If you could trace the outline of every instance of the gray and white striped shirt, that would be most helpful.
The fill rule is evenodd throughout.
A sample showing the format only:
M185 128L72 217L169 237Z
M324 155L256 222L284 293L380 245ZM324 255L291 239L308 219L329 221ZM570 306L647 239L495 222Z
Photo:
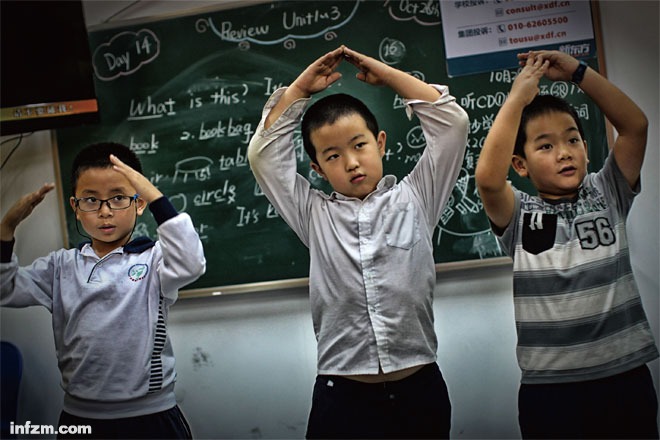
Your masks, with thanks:
M590 380L611 376L637 367L658 357L658 351L643 308L630 263L625 221L636 193L628 184L615 162L614 156L610 154L601 172L586 175L576 200L552 202L515 190L516 209L511 223L499 239L514 260L514 302L518 338L517 353L523 383L554 383Z

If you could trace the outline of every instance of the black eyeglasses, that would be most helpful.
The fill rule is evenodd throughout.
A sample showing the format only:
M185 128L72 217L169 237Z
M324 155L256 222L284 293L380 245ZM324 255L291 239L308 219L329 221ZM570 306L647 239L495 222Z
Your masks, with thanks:
M100 210L104 203L112 210L121 210L129 208L134 200L138 198L139 194L134 194L133 196L117 195L108 199L100 199L93 197L74 198L76 206L80 211L87 212L91 212Z

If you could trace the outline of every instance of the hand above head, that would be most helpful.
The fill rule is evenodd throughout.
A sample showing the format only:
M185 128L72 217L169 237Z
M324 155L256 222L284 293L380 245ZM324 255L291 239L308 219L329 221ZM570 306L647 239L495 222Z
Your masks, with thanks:
M390 88L403 98L410 99L416 99L433 102L440 97L440 93L433 87L421 80L403 71L388 65L378 60L343 46L344 59L355 67L360 71L356 75L357 79L371 85L380 86L386 86Z
M55 188L54 183L48 183L43 185L37 190L22 197L7 211L0 224L0 239L4 241L9 241L13 240L16 227L26 218L31 214L34 208L44 200L46 194Z
M343 58L343 46L323 55L317 59L304 70L283 93L276 105L272 108L264 122L264 127L267 129L277 120L287 107L297 100L311 97L314 94L324 90L341 78L341 73L335 71Z
M548 61L548 67L544 74L549 79L555 81L570 81L573 74L579 65L579 61L573 57L563 52L554 50L555 51L531 51L517 55L520 65L525 65L527 61L530 58L534 59L539 57Z
M343 58L343 46L327 53L316 60L305 69L290 86L290 92L294 92L305 98L322 91L341 78L341 73L335 71Z
M345 60L357 68L360 72L356 74L356 78L371 85L385 85L392 72L392 68L384 63L346 47L342 45L344 51L343 55Z
M113 155L110 155L110 161L112 162L114 170L124 175L134 187L139 195L139 197L149 203L163 196L163 195L147 178L140 173L124 163L120 159Z
M513 83L507 100L512 101L519 99L522 106L529 104L539 93L539 89L538 85L541 78L545 75L550 64L550 61L539 55L540 56L526 56L523 68L516 77Z

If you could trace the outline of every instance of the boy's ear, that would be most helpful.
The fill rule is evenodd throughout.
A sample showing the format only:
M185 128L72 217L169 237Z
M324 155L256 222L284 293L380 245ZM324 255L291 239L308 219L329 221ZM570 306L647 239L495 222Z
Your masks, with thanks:
M135 201L137 209L137 215L140 216L142 215L148 204L147 203L145 200L139 197L135 200Z
M317 173L325 180L328 181L328 179L327 177L319 165L312 161L310 164L311 168Z
M513 155L512 160L512 166L519 176L524 177L528 177L528 171L526 165L526 159L521 156L517 155Z
M386 139L386 132L384 131L379 131L377 139L377 143L381 158L383 157L385 153Z
M584 147L585 151L586 163L589 164L589 153L588 149L587 142L586 140L583 140Z
M71 196L69 200L70 204L71 207L75 214L77 220L78 219L79 221L79 215L77 210L76 207L75 197Z

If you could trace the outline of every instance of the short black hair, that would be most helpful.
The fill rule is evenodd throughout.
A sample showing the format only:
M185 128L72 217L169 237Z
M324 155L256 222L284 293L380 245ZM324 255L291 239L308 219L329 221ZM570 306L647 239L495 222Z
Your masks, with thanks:
M583 128L578 115L575 109L568 101L553 95L537 95L530 104L524 107L515 143L514 154L525 158L524 146L527 140L526 135L526 127L530 119L543 115L555 112L566 113L572 117L576 124L581 137L585 138Z
M75 157L72 165L71 178L71 190L74 197L79 176L84 171L91 168L108 168L113 166L109 158L110 154L117 156L123 162L140 173L142 173L142 166L136 154L128 147L120 143L108 142L102 142L89 145L81 150Z
M304 148L311 160L318 165L315 148L311 140L311 133L315 130L327 124L332 124L342 117L357 114L361 116L365 121L367 127L377 139L379 130L377 121L374 115L362 101L350 95L341 93L326 96L320 99L307 109L303 117L301 127Z

